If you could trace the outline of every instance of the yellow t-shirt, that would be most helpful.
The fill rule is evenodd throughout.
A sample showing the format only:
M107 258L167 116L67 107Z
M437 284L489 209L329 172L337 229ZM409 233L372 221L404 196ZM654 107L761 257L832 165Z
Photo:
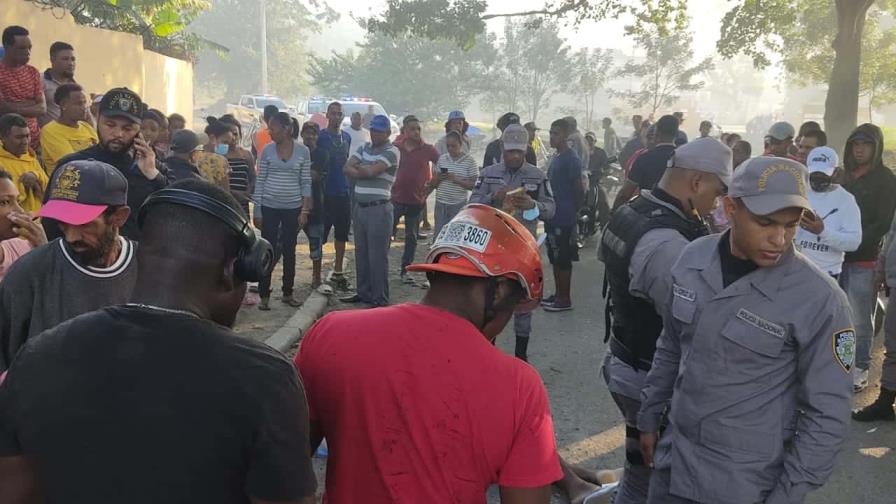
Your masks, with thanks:
M83 121L79 122L77 127L70 127L53 120L42 128L40 141L42 158L48 173L53 173L58 162L64 157L72 153L77 152L97 144L98 140L97 133L91 125Z
M42 194L38 194L25 188L24 184L20 181L21 176L27 173L32 173L36 176L42 190L45 191L48 183L49 178L35 156L32 150L20 157L15 156L8 152L4 148L0 147L0 168L8 172L18 187L19 193L19 204L26 211L34 213L38 211L42 205Z

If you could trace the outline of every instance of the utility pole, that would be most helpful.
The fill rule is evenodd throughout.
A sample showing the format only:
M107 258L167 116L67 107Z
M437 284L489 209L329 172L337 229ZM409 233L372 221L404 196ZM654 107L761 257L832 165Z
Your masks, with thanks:
M268 94L268 71L267 48L266 12L266 0L260 0L260 37L261 65L261 90L262 94Z

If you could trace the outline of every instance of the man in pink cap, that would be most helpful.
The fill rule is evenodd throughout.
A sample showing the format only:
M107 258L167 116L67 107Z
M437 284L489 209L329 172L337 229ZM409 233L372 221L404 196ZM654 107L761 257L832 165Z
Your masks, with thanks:
M137 267L134 255L136 244L120 235L120 228L127 221L130 211L127 202L128 185L124 176L113 166L96 160L71 161L57 168L48 186L49 198L37 215L57 222L63 236L35 249L12 265L0 285L0 372L8 368L17 352L29 338L64 321L105 306L127 302L136 279Z

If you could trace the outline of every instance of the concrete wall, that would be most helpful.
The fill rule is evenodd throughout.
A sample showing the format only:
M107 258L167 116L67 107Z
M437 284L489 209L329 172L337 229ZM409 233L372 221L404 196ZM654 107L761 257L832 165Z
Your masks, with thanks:
M49 46L56 41L65 41L74 46L77 62L75 77L88 93L102 93L111 88L125 86L139 93L147 104L168 114L177 112L185 116L188 125L192 123L193 111L193 69L191 63L144 50L141 36L77 25L69 13L62 9L45 9L24 0L2 0L0 11L0 29L10 25L20 25L28 29L33 46L30 63L42 72L49 67Z

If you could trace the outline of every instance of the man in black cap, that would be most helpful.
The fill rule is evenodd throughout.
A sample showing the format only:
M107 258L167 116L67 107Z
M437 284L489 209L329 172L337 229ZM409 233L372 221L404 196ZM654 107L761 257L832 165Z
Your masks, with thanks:
M139 95L126 88L116 88L107 92L100 102L97 129L99 144L69 155L60 161L59 166L75 160L95 159L113 166L124 176L128 183L127 206L137 210L150 194L168 185L169 181L166 175L160 172L154 150L143 138L140 132L142 117L145 107ZM135 240L139 239L139 232L136 221L136 215L131 215L121 228L121 235ZM51 224L44 223L48 238L52 239L60 236L59 230Z
M117 169L101 161L72 161L59 166L50 182L47 192L49 199L37 214L45 221L53 220L63 236L35 249L14 263L0 285L0 371L7 369L18 351L26 340L62 322L98 308L127 301L136 279L135 243L118 233L129 216L127 181Z
M240 257L251 245L217 215L244 216L240 205L231 195L203 181L179 181L165 196L143 210L138 281L129 304L106 307L57 326L30 341L15 360L0 391L0 474L4 497L36 491L48 502L85 503L115 502L142 503L293 504L312 501L316 484L310 457L308 411L303 388L291 363L272 348L235 334L230 330L247 287ZM208 213L173 198L201 201L217 211ZM8 476L16 473L27 475L17 480Z
M500 137L491 142L487 145L482 167L482 169L500 163L502 159L504 148ZM520 124L520 119L519 115L513 112L507 112L498 119L496 126L502 134L507 126L514 124ZM533 166L537 166L537 158L534 150L529 144L525 156L525 161Z
M198 136L191 130L183 129L174 132L172 136L170 146L172 154L165 160L165 164L168 170L167 175L171 182L190 178L203 179L195 162L196 152L202 149Z

